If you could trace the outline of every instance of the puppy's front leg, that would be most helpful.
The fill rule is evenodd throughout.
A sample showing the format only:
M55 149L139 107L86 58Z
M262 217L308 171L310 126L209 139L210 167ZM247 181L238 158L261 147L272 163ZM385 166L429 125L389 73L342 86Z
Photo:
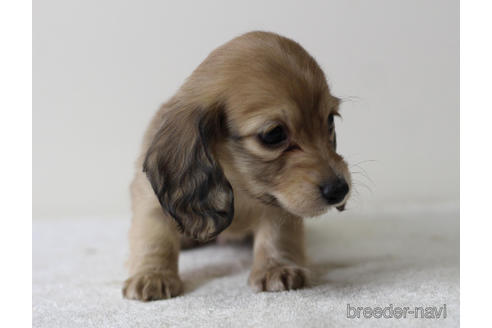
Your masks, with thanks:
M179 236L177 232L170 221L163 217L162 210L158 208L147 216L135 216L133 220L130 232L130 252L129 267L130 277L125 282L123 290L123 294L126 298L147 301L169 298L180 294L182 289L182 283L178 275Z
M182 283L178 275L178 259L180 247L180 236L171 218L165 216L159 204L149 189L145 195L133 197L133 204L134 214L129 234L130 246L129 269L130 277L124 283L123 294L126 298L146 301L169 298L179 295L182 290ZM144 179L138 176L132 187L134 189L142 186Z
M304 235L303 222L301 218L284 214L284 217L277 217L274 219L261 219L258 228L255 233L254 250L254 261L252 271L247 282L257 291L281 291L302 288L307 284L307 271L305 267Z

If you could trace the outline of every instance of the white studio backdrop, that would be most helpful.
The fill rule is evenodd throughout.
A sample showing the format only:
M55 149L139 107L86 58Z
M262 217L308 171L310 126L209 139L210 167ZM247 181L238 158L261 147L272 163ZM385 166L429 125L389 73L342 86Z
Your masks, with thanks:
M315 57L324 70L333 93L344 100L341 110L344 119L337 121L338 148L357 172L364 170L371 180L360 174L354 175L358 192L352 204L353 208L370 209L403 204L458 204L459 196L459 2L455 0L411 1L376 0L304 1L82 1L46 0L33 3L33 217L68 217L90 215L117 215L129 212L129 186L143 133L154 112L172 95L191 72L213 49L237 35L253 30L273 31L298 41Z

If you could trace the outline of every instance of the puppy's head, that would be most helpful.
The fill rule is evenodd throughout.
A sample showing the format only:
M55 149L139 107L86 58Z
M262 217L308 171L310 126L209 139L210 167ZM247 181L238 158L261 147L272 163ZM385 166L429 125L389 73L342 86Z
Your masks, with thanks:
M165 105L162 122L146 155L144 169L164 209L174 217L184 232L198 239L209 239L230 225L234 213L232 187L225 176L220 162L229 166L240 175L234 181L242 186L240 191L270 206L278 206L298 216L317 216L332 206L343 208L350 192L351 182L347 166L342 157L336 153L336 139L334 117L338 115L339 100L330 94L324 74L312 57L297 43L272 33L252 32L237 38L217 49L198 67L169 103Z

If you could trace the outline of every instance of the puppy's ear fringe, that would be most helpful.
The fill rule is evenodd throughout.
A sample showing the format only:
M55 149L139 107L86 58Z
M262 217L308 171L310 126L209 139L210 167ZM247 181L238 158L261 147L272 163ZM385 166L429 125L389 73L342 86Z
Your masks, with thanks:
M143 168L164 211L174 218L179 228L184 234L201 241L211 240L231 224L234 213L234 197L232 188L214 154L214 145L225 132L225 121L223 109L219 107L210 109L197 108L187 109L171 108L164 114L163 123L155 135L145 157Z

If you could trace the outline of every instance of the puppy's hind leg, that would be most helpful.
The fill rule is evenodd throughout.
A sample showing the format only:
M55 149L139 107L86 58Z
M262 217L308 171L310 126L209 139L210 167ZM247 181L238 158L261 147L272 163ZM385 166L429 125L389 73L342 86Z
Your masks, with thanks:
M166 216L144 176L139 173L132 184L133 217L129 234L130 246L129 269L130 277L124 282L123 294L125 298L147 301L169 298L179 295L182 290L182 283L178 274L178 259L180 247L180 235L172 218Z

